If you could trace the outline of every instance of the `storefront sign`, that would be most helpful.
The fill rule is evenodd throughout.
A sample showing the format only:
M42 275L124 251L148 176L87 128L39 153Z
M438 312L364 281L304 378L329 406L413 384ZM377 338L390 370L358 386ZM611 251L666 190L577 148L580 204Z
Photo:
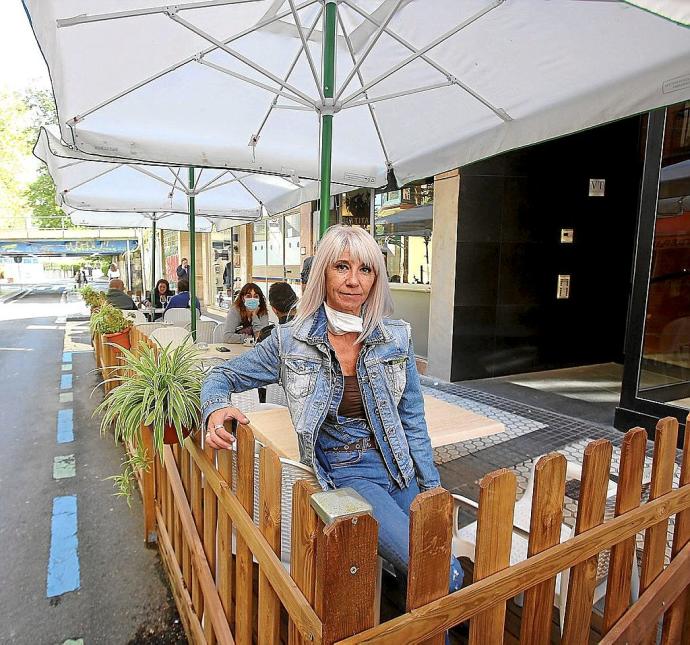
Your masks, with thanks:
M589 179L589 193L588 193L590 197L598 197L605 196L605 179Z

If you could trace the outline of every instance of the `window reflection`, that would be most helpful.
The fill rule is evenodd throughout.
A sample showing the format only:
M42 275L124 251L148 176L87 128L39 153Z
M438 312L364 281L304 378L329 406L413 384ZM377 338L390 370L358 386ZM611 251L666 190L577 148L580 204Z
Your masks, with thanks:
M663 154L661 166L651 273L646 316L640 388L646 398L690 407L690 101L667 108Z

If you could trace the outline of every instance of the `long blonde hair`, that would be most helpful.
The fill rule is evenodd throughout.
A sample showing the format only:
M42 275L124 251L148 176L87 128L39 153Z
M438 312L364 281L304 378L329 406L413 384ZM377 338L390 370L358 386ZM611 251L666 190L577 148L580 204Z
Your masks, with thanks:
M326 269L341 257L344 251L349 251L352 261L366 264L374 271L375 279L368 297L363 306L363 330L356 342L361 342L369 336L384 317L393 313L393 303L388 282L385 261L381 250L371 235L362 228L338 225L329 228L320 242L312 263L307 284L300 302L296 323L300 323L319 309L326 299Z

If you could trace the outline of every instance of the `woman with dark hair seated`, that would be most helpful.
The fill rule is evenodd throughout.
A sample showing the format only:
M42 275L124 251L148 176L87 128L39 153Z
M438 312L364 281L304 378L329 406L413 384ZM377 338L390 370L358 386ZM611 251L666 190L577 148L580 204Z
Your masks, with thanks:
M259 287L253 283L248 283L243 286L234 302L230 307L224 325L224 334L223 343L241 343L248 338L256 338L263 327L269 324L268 314L265 296Z

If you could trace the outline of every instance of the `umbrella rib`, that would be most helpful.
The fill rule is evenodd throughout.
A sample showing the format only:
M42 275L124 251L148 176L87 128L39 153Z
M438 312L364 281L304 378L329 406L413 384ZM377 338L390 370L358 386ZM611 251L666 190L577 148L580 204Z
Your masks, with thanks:
M311 110L315 109L314 103L311 101L307 102L300 98L283 92L266 84L224 67L206 60L200 58L199 63L248 83L259 87L284 98L295 101Z
M305 107L299 106L282 106L277 104L277 95L271 103L257 131L253 136L253 140L257 141L274 108L293 109L307 109L312 110L314 106ZM299 49L286 74L284 80L287 81L291 75L302 53L302 49ZM306 39L308 41L321 18L322 10L320 7L316 17L307 34Z
M351 81L358 72L361 66L376 44L391 20L398 10L404 0L397 0L397 2L388 15L377 27L376 31L370 39L370 41L359 60L355 64L353 68L349 73L335 97L336 103L342 95ZM342 33L346 33L343 25L341 20Z
M180 178L180 169L178 166L175 171L174 169L168 166L168 169L174 177L174 181L172 185L174 191L179 183L182 188L176 188L187 195L188 195L188 188ZM172 193L171 196L172 199Z
M154 173L138 165L134 164L130 164L129 167L136 171L146 175L153 179L158 181L166 185L175 190L175 184L168 181L158 176Z
M455 85L454 81L446 81L426 86L379 96L373 98L360 101L351 102L344 106L344 109L366 105L370 105L375 103L418 93Z
M196 192L199 193L203 192L205 190L212 184L225 175L228 174L228 170L222 170L214 177L204 185L196 189Z
M504 2L506 0L494 0L491 4L471 16L420 49L415 49L411 55L389 69L372 80L343 100L343 106L348 103L353 101L361 95L415 60L420 58L429 51L460 31L473 23ZM501 110L492 106L484 99L473 93L473 96L479 100L501 118L505 120L511 119ZM457 79L453 78L454 82L460 83ZM350 7L348 0L344 0Z
M185 27L194 33L213 44L218 48L261 74L271 80L289 90L296 96L301 98L308 103L314 104L314 102L309 96L290 84L282 82L280 78L265 68L253 62L245 56L234 50L224 43L176 14L169 15L173 21Z
M377 134L381 148L382 149L387 166L391 165L390 159L374 109L369 104L368 106L369 112ZM341 13L338 11L338 18L345 41L350 55L354 65L355 59L354 51L351 40L345 29ZM364 81L360 70L357 70L357 77L363 87ZM367 97L366 92L364 97Z
M262 200L256 195L254 193L242 180L242 178L236 176L234 171L230 171L230 174L234 176L237 180L257 202L259 205L259 211L261 214L261 210L264 206Z
M62 190L63 194L74 190L101 177L114 171L123 166L125 164L119 163L113 165L105 170L69 188Z
M234 179L227 180L223 182L213 185L206 189L206 191L208 191L227 185L234 183L241 183L239 179L240 178L232 178ZM249 175L245 175L245 177L247 176Z
M98 110L116 101L165 75L175 71L188 63L193 62L212 52L218 48L215 46L211 46L176 63L138 82L129 88L124 90L71 118L65 123L71 128L86 117ZM268 25L278 21L291 14L288 9L269 18L263 19L251 27L244 30L233 36L225 41L226 44L233 42L243 37ZM298 11L313 4L319 0L304 0L306 1L297 6Z
M314 62L309 48L307 39L305 37L301 23L296 9L294 4L294 0L288 0L299 36L302 43L302 47L306 57L318 92L322 102L324 99L324 95L319 76L316 70Z
M71 18L59 19L56 21L59 28L79 25L89 23L113 20L123 18L136 17L164 13L168 13L171 9L170 5L163 6L130 10L100 14L88 15L79 15ZM257 0L203 0L201 1L174 5L176 11L199 9L232 4L244 4L259 1Z

